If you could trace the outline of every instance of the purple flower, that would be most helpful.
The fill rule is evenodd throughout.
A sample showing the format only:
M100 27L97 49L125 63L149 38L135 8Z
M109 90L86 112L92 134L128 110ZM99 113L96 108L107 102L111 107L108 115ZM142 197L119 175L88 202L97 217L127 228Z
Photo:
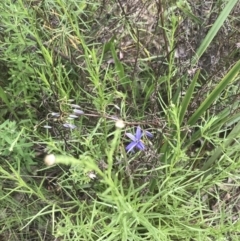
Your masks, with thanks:
M148 137L153 138L153 134L148 131L144 131L145 135Z
M68 123L66 123L62 125L66 128L72 129L75 129L77 127L75 125Z
M55 117L60 117L60 113L54 112L52 112L51 115Z
M73 109L74 114L79 115L81 115L85 113L81 110L77 109Z
M73 119L78 118L78 116L73 114L70 114L68 118L69 119Z
M70 106L74 108L81 109L81 107L79 105L75 104L70 104Z
M131 139L133 141L129 144L128 144L126 148L127 152L130 152L134 150L134 148L136 148L140 150L144 150L145 149L145 145L143 143L141 139L143 135L141 128L138 126L136 130L136 131L135 135L134 135L130 133L126 133L127 137ZM146 131L145 130L144 134L149 137L153 137L153 136L150 132Z

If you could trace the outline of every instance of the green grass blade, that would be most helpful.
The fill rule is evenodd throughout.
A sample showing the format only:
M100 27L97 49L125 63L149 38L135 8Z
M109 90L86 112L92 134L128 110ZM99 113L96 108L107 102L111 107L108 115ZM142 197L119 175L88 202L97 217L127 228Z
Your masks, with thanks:
M217 118L213 124L212 123L211 129L214 133L214 131L218 131L223 125L230 126L231 126L240 121L240 113L232 114L233 113L237 110L239 106L239 102L234 102L230 109L229 107L228 107L224 109L221 113L217 115ZM184 148L190 147L192 144L201 138L202 134L201 130L200 129L194 133L188 141L184 144Z
M225 88L230 82L234 80L235 77L238 73L240 69L240 61L238 61L227 74L219 83L215 88L205 100L201 105L190 118L188 122L189 125L194 125L196 122L200 117L210 106L218 97Z
M192 60L192 64L195 65L198 61L199 59L208 47L219 30L222 26L224 22L227 18L229 15L229 14L234 7L238 2L238 0L230 0L228 2L223 10L211 28L201 44Z
M198 70L194 77L192 82L189 87L181 104L181 108L179 118L179 123L181 124L183 120L185 114L189 104L192 98L194 89L200 72L200 70Z
M117 72L118 75L121 83L124 85L125 83L126 75L124 69L124 68L117 55L115 47L113 43L111 43L111 51L114 61L114 62Z
M202 171L206 171L207 170L215 164L217 160L222 154L224 150L223 149L227 148L233 141L238 135L239 137L240 129L240 121L233 129L228 136L226 140L225 138L223 145L218 147L213 154L205 163L201 169ZM206 177L209 172L208 172L205 175Z

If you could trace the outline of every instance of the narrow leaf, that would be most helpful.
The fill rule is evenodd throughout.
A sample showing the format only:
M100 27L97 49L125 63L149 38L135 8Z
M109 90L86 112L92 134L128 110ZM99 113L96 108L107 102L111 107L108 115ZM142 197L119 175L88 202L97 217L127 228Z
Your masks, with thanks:
M179 118L179 124L181 124L183 120L185 114L189 104L192 98L194 89L200 72L200 70L198 70L195 75L187 91L181 104L181 108Z
M224 22L227 18L229 15L229 14L234 7L238 2L240 0L229 0L225 7L213 25L209 31L207 35L204 39L197 51L191 62L194 66L198 61L199 59L208 47L219 30L222 26Z
M209 95L195 112L190 118L188 122L189 125L194 125L196 122L200 117L210 106L218 97L225 88L230 82L234 80L240 69L240 59L232 68L227 74L219 83L215 88Z
M215 163L216 165L216 162L222 154L225 148L227 148L233 141L238 135L239 137L240 129L240 121L233 129L228 136L224 141L223 145L218 147L213 154L205 163L201 169L203 171L205 171L214 166ZM209 173L208 171L204 176L206 177Z

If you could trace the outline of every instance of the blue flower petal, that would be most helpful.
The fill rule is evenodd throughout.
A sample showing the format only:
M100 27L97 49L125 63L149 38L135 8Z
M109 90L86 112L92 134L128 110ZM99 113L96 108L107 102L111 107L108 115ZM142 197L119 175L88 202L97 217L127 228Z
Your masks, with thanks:
M81 107L79 105L75 104L70 104L71 107L81 109Z
M85 113L81 110L77 109L73 109L74 114L81 115Z
M133 151L134 147L138 144L136 142L131 142L129 145L128 144L126 148L127 152L129 152Z
M140 140L142 136L142 132L140 127L138 125L136 132L136 136L135 136L137 140Z
M65 128L74 129L76 128L76 126L72 124L68 123L64 123L63 125Z
M55 117L60 117L60 113L54 112L52 112L51 115Z
M137 143L136 147L140 150L144 150L145 148L145 146L141 141Z
M148 137L153 138L153 134L148 131L145 131L145 135Z
M70 114L68 118L69 119L73 119L78 118L78 116L73 114Z
M126 133L126 136L132 140L133 141L137 141L136 137L132 134L130 133Z

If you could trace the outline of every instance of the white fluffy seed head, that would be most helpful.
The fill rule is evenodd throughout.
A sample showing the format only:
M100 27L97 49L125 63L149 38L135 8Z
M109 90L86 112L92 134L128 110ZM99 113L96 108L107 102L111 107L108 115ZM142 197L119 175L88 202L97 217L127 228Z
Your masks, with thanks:
M44 162L47 166L51 166L51 165L55 164L56 160L56 158L54 154L50 154L48 155L44 158Z
M125 124L123 120L117 120L115 124L116 127L120 129L124 128L125 126Z
M89 172L88 175L89 178L91 179L95 179L97 177L93 172Z

